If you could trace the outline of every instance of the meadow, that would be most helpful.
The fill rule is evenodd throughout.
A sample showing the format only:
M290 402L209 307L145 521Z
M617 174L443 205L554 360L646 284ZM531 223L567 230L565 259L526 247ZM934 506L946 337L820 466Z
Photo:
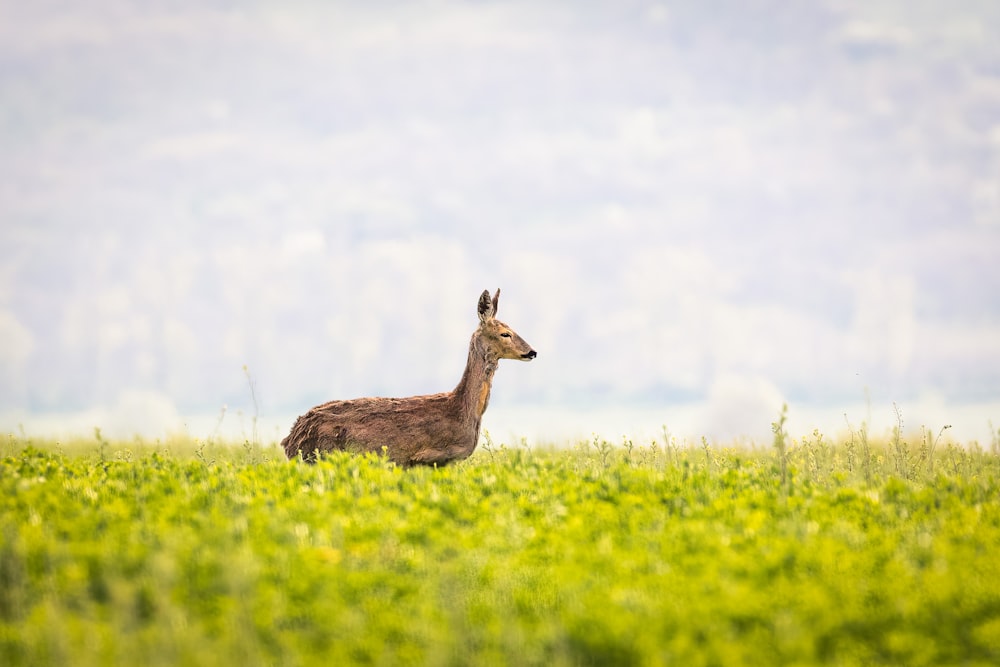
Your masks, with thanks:
M669 436L651 443L591 441L559 448L496 444L488 437L466 462L444 468L401 469L378 457L331 456L314 466L286 461L277 447L189 440L109 442L101 436L63 443L10 436L0 446L0 664L7 665L512 665L726 665L831 664L984 665L1000 663L1000 455L998 443L955 445L933 433L871 441L863 431L831 440L818 433L791 439L777 422L773 445L736 449L677 442Z

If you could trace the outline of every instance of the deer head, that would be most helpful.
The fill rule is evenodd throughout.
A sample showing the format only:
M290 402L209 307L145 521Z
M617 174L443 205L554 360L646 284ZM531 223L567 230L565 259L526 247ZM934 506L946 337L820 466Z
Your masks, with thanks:
M507 325L495 318L500 291L498 288L491 300L488 290L484 290L478 301L478 314L480 322L479 333L489 352L497 359L513 359L527 361L534 359L537 355L536 351L523 339Z

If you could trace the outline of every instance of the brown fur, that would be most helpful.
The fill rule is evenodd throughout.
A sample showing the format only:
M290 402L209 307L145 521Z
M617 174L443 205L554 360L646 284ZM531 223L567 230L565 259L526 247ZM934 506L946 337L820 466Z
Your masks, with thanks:
M297 419L290 432L281 444L290 459L300 455L307 461L314 462L318 453L338 450L359 453L384 451L391 460L401 465L440 464L467 458L476 447L482 418L488 404L492 380L500 358L530 361L537 354L523 339L495 317L500 289L491 300L488 291L483 291L478 304L479 326L471 337L467 365L458 386L451 392L405 398L371 397L329 402L315 407Z

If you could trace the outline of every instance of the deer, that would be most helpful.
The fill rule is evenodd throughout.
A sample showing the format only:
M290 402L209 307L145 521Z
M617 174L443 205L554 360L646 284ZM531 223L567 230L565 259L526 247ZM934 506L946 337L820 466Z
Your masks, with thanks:
M477 310L480 324L471 337L465 369L457 386L449 392L400 398L370 397L332 401L314 407L297 419L281 445L289 459L300 457L308 463L315 463L321 454L336 451L385 454L389 460L403 467L422 465L439 466L468 458L477 446L482 419L489 402L493 378L500 359L531 361L537 356L536 351L510 327L496 318L500 289L492 298L486 289L479 298Z

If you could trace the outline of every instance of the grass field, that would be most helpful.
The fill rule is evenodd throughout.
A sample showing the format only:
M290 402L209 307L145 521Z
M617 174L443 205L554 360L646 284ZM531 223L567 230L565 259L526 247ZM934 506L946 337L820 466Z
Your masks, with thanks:
M671 443L589 442L562 449L531 449L486 442L470 460L450 468L402 470L378 458L336 456L313 466L286 461L276 448L176 440L163 443L88 441L57 443L10 437L0 447L0 665L277 665L366 664L487 665L1000 664L1000 458L995 448L946 444L926 433L917 441L869 442L863 432L830 442L818 434L792 441L777 424L774 446L753 451Z

